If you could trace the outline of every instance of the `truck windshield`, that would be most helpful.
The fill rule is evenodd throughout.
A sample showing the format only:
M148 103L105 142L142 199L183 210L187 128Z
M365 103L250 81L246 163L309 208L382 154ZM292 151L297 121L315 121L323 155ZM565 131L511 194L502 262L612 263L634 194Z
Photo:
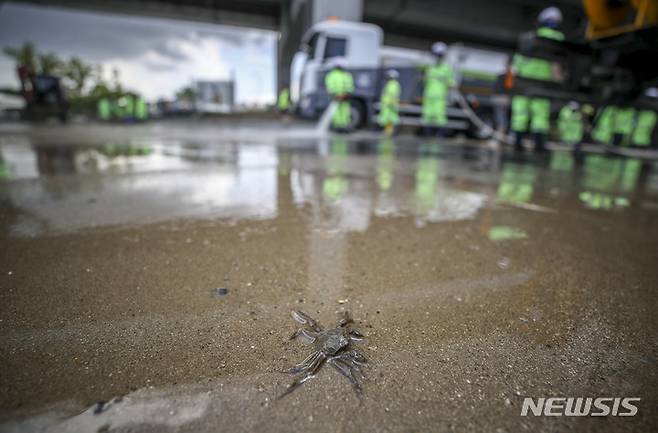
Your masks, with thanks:
M329 37L329 35L326 39L326 41L323 59L326 60L333 57L345 56L346 50L347 40L344 38Z

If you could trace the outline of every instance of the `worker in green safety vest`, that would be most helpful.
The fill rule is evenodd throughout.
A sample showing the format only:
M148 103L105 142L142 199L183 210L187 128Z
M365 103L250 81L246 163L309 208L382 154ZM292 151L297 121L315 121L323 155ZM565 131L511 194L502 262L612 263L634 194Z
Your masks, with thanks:
M129 120L130 121L134 120L135 116L135 97L132 95L126 95L126 102L125 111L126 115L125 120Z
M652 145L653 141L654 132L658 116L655 111L649 110L642 110L638 113L634 131L633 130L631 141L632 145L640 147L648 147Z
M578 149L583 137L583 122L582 115L579 104L575 101L571 101L560 110L558 117L558 125L561 141L567 144L575 146Z
M399 124L399 108L401 89L398 79L399 75L398 71L391 69L386 72L387 80L382 90L380 100L380 111L377 119L379 126L383 128L387 135L392 135L395 127Z
M282 114L287 114L290 107L290 92L288 87L283 87L280 92L278 98L277 103L277 107L278 111Z
M550 102L547 98L530 97L522 95L517 95L512 98L511 109L511 129L516 135L515 148L521 149L524 135L530 130L534 135L536 150L543 151L547 133L550 127ZM517 53L512 59L512 69L516 75L522 78L545 81L555 81L557 78L554 72L554 65L548 60L523 56ZM557 7L550 7L543 10L538 17L539 26L536 32L537 37L556 40L564 40L564 34L557 29L562 21L562 13Z
M447 45L442 42L437 42L432 45L432 53L435 57L435 63L426 67L424 75L424 84L422 104L422 120L425 134L429 135L433 129L436 129L439 135L444 135L446 124L447 126L447 108L450 88L454 87L456 84L452 67L444 60L447 50Z
M345 69L346 63L344 57L334 57L331 62L333 67L329 73L325 76L325 86L327 91L337 104L336 108L332 116L332 125L335 130L343 132L348 131L351 125L351 106L349 100L349 96L354 90L354 84L352 74Z
M615 106L606 106L599 109L595 119L595 124L592 133L592 138L596 141L603 144L610 144L612 139L613 127L614 119L616 110Z
M633 129L633 125L635 114L635 110L630 107L624 107L615 109L613 121L613 134L612 145L616 147L627 144Z
M140 121L145 121L148 117L148 107L145 101L141 97L137 97L135 104L135 118Z
M98 118L104 121L109 121L111 118L111 106L110 101L106 98L102 98L98 100L97 104Z

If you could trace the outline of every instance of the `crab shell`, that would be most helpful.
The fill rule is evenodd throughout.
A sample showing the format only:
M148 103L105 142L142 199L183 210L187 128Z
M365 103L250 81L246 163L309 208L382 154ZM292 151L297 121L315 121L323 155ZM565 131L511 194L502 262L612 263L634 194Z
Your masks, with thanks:
M349 337L343 329L335 329L328 331L317 339L315 343L317 349L327 355L334 355L350 343Z

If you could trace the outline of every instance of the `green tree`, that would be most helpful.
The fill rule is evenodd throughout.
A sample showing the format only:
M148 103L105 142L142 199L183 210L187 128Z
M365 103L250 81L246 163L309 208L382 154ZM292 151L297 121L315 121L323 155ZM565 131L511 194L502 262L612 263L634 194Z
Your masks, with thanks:
M81 95L90 77L92 77L94 71L93 66L86 63L78 57L74 56L67 62L65 70L65 75L69 80L73 82L73 90L79 95Z
M33 43L29 42L25 42L20 48L10 47L5 47L3 51L8 56L15 60L18 65L26 67L29 72L37 73L38 60L37 59L37 51Z
M58 75L61 73L64 62L54 53L50 52L51 53L42 53L38 54L39 68L39 72L46 75Z
M179 100L193 101L194 100L196 96L196 92L193 88L188 86L181 89L177 92L176 93L176 98Z

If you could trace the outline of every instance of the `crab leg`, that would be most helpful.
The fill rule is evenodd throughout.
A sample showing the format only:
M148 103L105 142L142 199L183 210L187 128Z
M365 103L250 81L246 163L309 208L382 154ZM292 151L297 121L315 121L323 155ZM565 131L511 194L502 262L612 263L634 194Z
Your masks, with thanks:
M322 329L318 323L312 318L306 314L298 310L293 310L291 313L293 319L300 324L309 326L313 331L318 332L322 331Z
M301 328L299 328L291 335L289 339L291 340L296 338L297 337L302 337L302 338L305 342L310 343L314 342L319 335L319 333L311 331Z
M343 327L353 322L353 320L350 315L348 311L343 311L339 314L341 315L338 322L337 323L337 327Z
M354 376L352 369L346 362L337 357L328 360L329 364L333 367L340 373L347 378L350 383L354 389L357 395L361 396L362 390L361 386Z
M322 365L326 358L326 356L320 352L318 352L319 355L308 368L308 371L305 376L294 380L278 398L281 398L289 394L304 383L309 380L315 377L315 375Z
M351 341L358 342L363 341L365 338L366 337L359 332L354 330L350 330L348 334L349 336Z
M355 350L351 350L353 351L344 352L334 357L342 361L352 363L358 366L367 366L367 360L365 356Z
M300 363L289 369L284 372L294 374L307 370L312 367L317 360L322 354L318 351L313 353L305 359Z

